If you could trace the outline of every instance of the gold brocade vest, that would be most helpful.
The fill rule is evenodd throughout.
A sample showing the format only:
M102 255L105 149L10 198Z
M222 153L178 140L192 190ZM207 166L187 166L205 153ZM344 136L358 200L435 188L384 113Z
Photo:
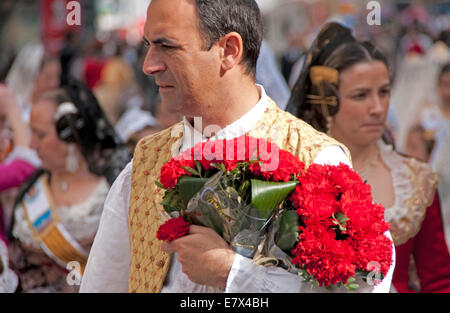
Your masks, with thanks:
M160 250L161 243L156 237L157 230L169 217L162 207L161 203L164 191L157 187L154 181L159 180L161 168L173 155L177 155L183 135L183 123L180 122L167 129L144 138L139 142L136 148L133 162L129 214L130 251L131 257L129 276L129 292L160 292L170 264L170 256ZM301 120L286 112L279 109L271 99L268 107L261 118L247 135L257 138L264 138L276 144L282 149L286 150L295 155L308 166L312 163L320 151L330 145L340 145L350 158L350 154L346 147L324 134L317 131Z

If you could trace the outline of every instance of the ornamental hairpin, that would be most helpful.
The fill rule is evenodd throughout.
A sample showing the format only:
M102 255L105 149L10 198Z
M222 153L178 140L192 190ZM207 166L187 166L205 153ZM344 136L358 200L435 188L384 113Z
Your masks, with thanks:
M321 84L322 81L326 81L333 84L337 85L339 80L339 73L336 69L326 66L312 66L309 73L311 82L314 85L318 87L319 95L309 94L307 96L307 101L312 104L317 104L321 105L322 112L327 118L330 116L328 106L338 106L337 96L325 96L325 93Z
M71 102L64 102L58 106L57 111L54 116L54 120L57 121L63 116L69 114L77 114L78 112L78 110L76 106Z

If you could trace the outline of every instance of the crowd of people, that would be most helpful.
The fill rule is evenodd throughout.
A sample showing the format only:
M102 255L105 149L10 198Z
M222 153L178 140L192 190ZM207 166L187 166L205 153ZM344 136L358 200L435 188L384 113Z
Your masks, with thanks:
M276 56L263 36L262 18L255 1L216 0L214 4L203 1L174 0L152 0L148 9L143 42L134 48L113 34L107 43L94 39L84 48L70 32L59 55L38 54L32 61L18 55L5 82L0 85L0 292L79 292L80 284L69 284L67 280L73 260L80 264L81 292L161 291L166 292L304 292L298 277L279 267L254 266L247 258L234 254L220 237L201 228L194 228L182 245L158 243L153 225L161 223L160 197L157 188L146 183L158 179L158 172L167 157L159 147L172 141L171 130L180 128L183 138L194 138L193 118L201 115L204 124L217 124L223 129L217 136L229 139L248 133L275 140L281 147L299 137L293 148L305 163L349 163L371 188L374 201L383 205L395 248L395 257L387 284L369 291L398 292L450 292L450 173L448 165L450 150L450 30L443 30L434 39L415 24L399 41L398 53L394 56L377 47L377 42L361 41L354 30L337 22L325 22L305 36L314 37L303 53L294 54L298 70L292 61L278 70ZM273 130L286 129L285 138L274 137ZM188 140L183 140L179 152L192 146ZM145 219L149 230L143 234L139 228ZM272 125L267 133L259 130L266 124ZM189 257L167 258L172 253ZM149 271L139 270L145 261ZM26 79L31 85L21 91Z

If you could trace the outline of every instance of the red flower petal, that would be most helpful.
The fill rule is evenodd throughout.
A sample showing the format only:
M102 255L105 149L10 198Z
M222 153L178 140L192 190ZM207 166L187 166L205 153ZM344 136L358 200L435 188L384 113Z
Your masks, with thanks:
M157 239L165 241L171 241L181 237L188 234L189 230L190 224L181 217L177 217L179 218L174 218L169 220L159 227L157 234Z

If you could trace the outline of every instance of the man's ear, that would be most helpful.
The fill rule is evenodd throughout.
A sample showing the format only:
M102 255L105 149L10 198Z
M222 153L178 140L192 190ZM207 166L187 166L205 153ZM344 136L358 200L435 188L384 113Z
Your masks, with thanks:
M222 60L221 69L225 72L232 69L232 68L241 63L243 56L243 41L241 35L235 32L230 32L224 36L219 40L219 44L222 51L221 56Z

